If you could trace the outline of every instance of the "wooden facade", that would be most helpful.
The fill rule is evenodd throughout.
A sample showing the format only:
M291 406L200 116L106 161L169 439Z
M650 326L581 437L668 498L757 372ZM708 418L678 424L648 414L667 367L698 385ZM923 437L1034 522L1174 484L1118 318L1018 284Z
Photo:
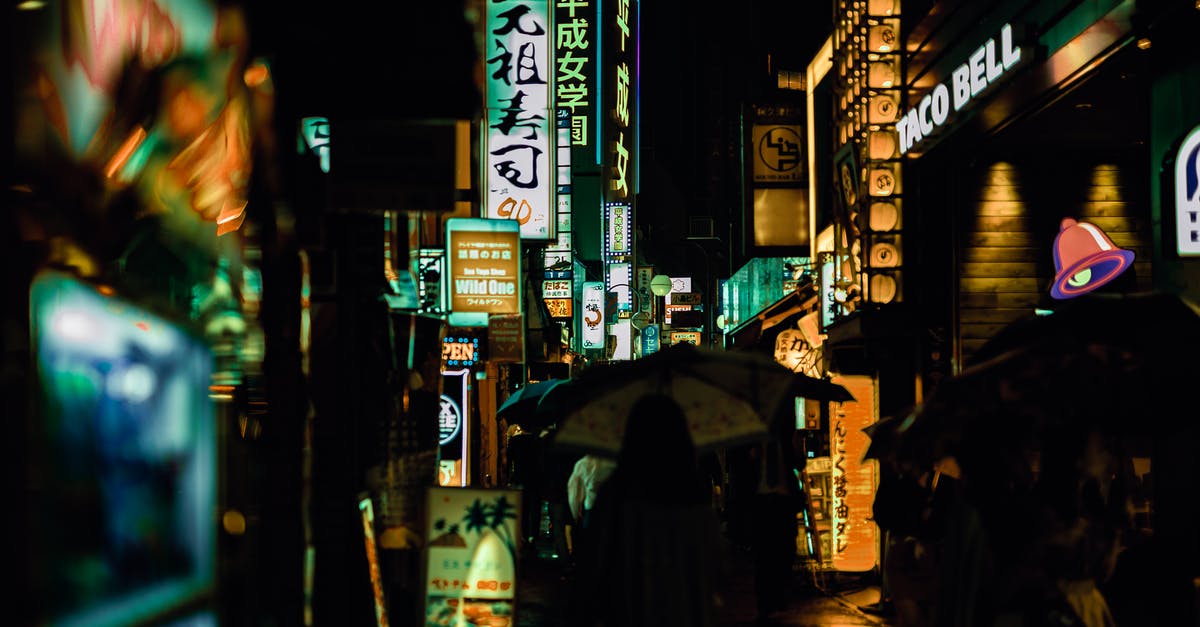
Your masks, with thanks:
M1015 162L990 160L972 170L962 204L957 253L957 293L959 364L969 363L972 354L1005 325L1051 304L1048 293L1054 278L1053 245L1062 219L1068 217L1094 224L1106 233L1116 246L1134 251L1135 261L1121 287L1126 290L1144 291L1151 289L1151 254L1152 232L1147 204L1148 186L1141 159L1128 159L1123 162L1092 162L1075 159L1047 159L1046 153L1033 152Z

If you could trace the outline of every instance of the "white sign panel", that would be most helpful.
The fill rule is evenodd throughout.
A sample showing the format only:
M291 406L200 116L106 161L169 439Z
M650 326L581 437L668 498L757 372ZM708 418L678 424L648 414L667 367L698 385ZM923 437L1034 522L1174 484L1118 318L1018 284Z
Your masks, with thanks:
M605 304L604 300L605 292L603 282L585 282L583 287L581 316L583 349L599 349L605 347L605 333L604 316Z
M554 136L549 105L549 83L553 71L550 60L548 1L526 0L522 2L488 2L487 7L487 83L486 176L488 189L484 217L516 220L520 225L521 239L555 240L555 209L551 199L555 181L551 174Z
M1196 126L1185 138L1176 156L1174 185L1175 189L1176 235L1177 253L1182 256L1200 256L1200 126Z

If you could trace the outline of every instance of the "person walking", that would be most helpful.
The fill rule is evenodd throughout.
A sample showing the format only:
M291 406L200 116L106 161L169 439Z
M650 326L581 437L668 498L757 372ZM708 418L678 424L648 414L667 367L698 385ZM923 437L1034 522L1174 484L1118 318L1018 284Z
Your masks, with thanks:
M684 413L676 402L665 396L654 395L640 398L631 409L617 466L609 480L600 488L586 533L588 540L581 555L574 597L582 624L610 627L710 627L716 623L717 595L723 560L719 527L711 502L711 483L702 477Z
M590 454L582 457L576 462L568 479L566 496L573 523L570 538L572 554L578 554L580 544L586 541L585 537L599 489L614 471L617 462L604 457Z

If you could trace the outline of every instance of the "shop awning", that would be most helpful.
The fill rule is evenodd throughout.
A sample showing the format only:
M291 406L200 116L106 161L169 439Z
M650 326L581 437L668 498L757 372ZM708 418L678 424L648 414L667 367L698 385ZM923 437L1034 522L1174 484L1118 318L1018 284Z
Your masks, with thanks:
M752 350L766 346L773 350L775 336L784 329L794 326L797 320L819 307L818 294L813 283L807 282L800 284L796 289L765 308L753 317L732 330L728 335L727 345L736 350Z

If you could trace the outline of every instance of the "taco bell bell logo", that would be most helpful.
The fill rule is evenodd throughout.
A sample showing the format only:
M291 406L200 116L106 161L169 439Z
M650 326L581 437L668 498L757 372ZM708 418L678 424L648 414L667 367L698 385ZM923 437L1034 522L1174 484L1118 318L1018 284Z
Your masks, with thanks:
M1176 156L1174 181L1175 191L1177 253L1182 256L1200 256L1200 126L1196 126L1184 139Z

